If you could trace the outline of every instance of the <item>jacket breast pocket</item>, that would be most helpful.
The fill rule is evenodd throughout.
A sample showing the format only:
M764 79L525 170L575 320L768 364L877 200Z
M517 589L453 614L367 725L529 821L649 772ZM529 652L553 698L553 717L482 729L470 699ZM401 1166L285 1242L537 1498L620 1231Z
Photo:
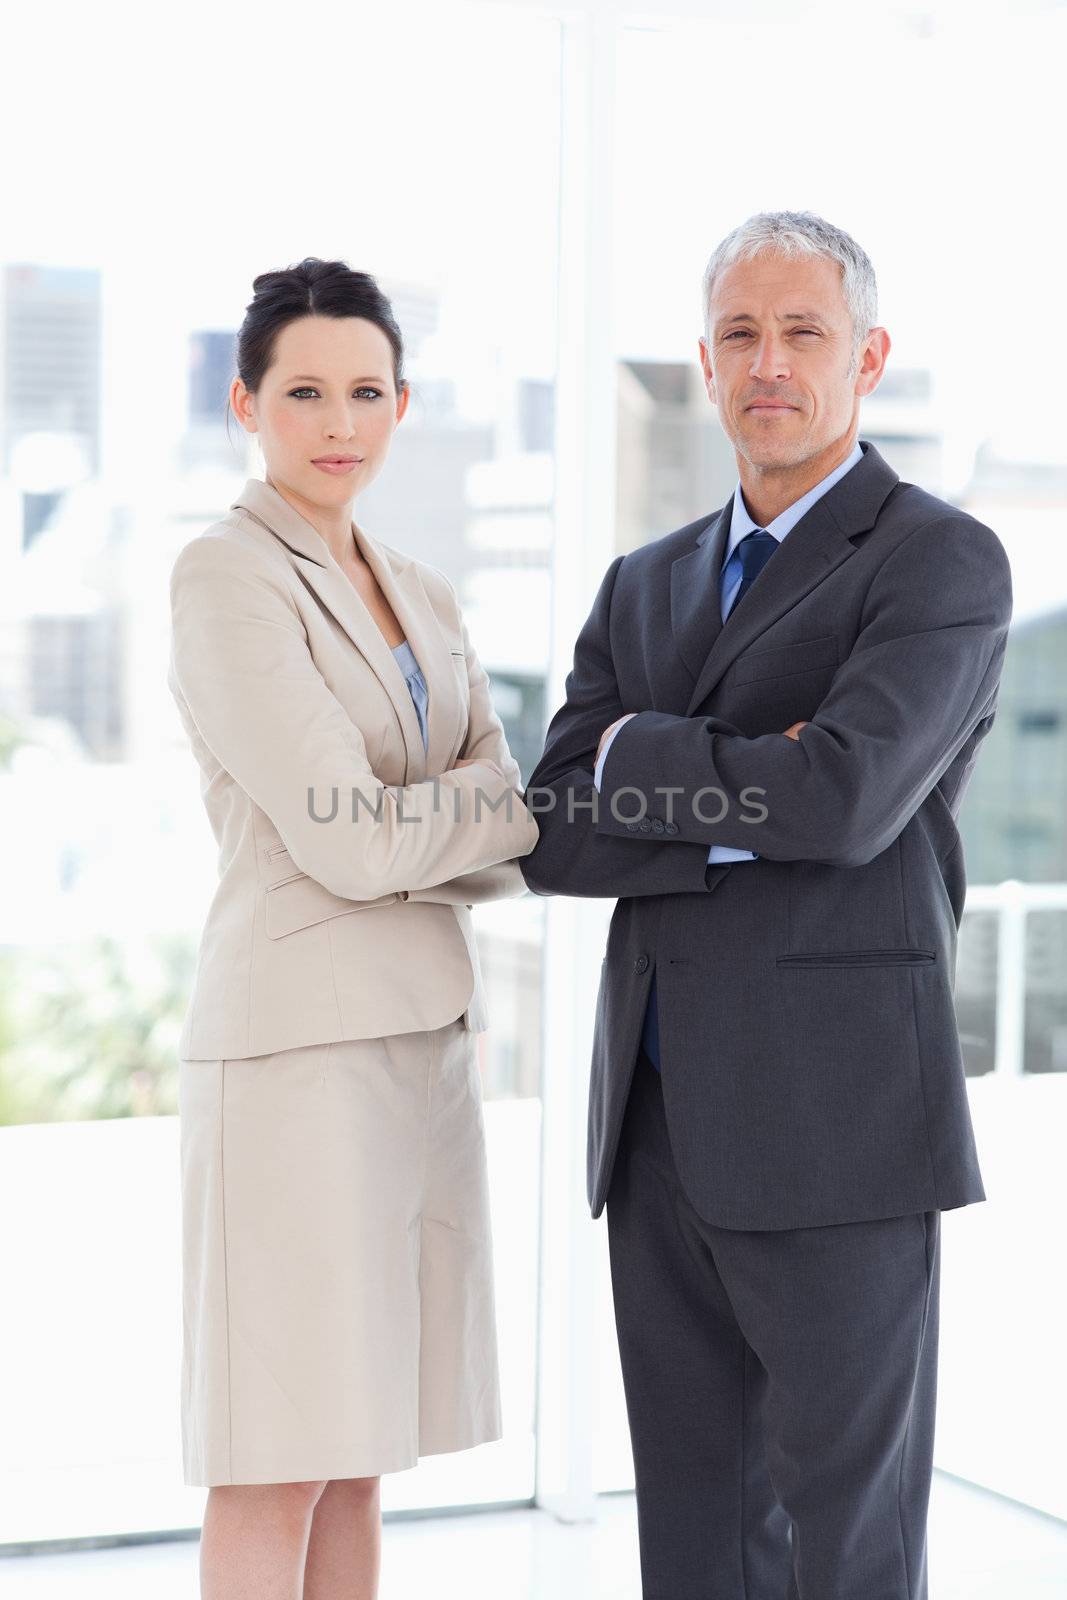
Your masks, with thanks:
M469 705L469 699L470 689L465 654L463 650L451 650L450 654L454 673L462 702L464 706Z
M401 897L394 892L367 901L357 901L335 895L310 875L300 872L265 887L266 902L264 930L268 938L275 939L336 916L369 910L397 902Z
M827 635L779 646L746 651L736 659L730 671L731 681L737 686L770 678L792 676L821 669L834 668L838 663L838 644L836 635Z
M470 687L465 654L463 650L451 649L450 655L458 696L458 712L453 740L452 760L464 746L469 735Z

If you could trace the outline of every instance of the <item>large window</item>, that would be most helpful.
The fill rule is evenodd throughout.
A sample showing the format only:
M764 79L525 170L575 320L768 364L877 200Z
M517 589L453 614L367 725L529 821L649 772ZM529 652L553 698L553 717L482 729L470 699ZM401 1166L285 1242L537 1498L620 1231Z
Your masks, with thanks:
M167 575L178 549L220 515L262 462L224 408L235 330L258 272L314 253L373 271L393 298L408 344L414 395L384 472L357 508L370 532L450 574L525 777L537 759L580 623L610 558L722 505L737 467L699 380L700 272L717 239L757 209L812 208L849 229L873 256L893 351L860 424L901 476L967 508L998 531L1010 554L1017 602L997 721L983 749L960 815L971 887L959 948L957 1002L989 1202L946 1217L938 1464L1067 1517L1057 1450L1067 1424L1062 1344L1062 1146L1067 1097L1067 624L1067 452L1054 371L1063 238L1054 199L1067 14L1063 6L862 8L717 5L599 5L320 6L305 24L284 7L191 3L168 18L62 3L5 20L5 59L18 64L0 101L6 163L0 273L0 818L8 844L0 917L0 1271L12 1314L0 1320L0 1355L10 1383L0 1444L0 1543L197 1526L204 1492L181 1486L178 1426L180 1304L175 1048L215 862L195 769L167 690ZM493 1027L480 1043L489 1140L506 1438L385 1479L386 1510L543 1497L580 1514L593 1493L633 1484L601 1223L584 1212L584 1088L597 971L610 904L525 898L476 912Z
M869 251L879 277L879 319L894 341L883 383L861 406L860 436L873 441L899 475L968 510L999 533L1012 563L1016 607L996 721L981 751L959 816L970 889L959 945L957 1004L989 1204L946 1216L938 1465L1063 1516L1067 1506L1054 1446L1067 1426L1067 1386L1056 1341L1064 1310L1062 1286L1036 1263L1062 1255L1064 1195L1060 1157L1067 1107L1067 439L1048 364L1048 317L1059 296L1063 238L1049 153L1061 145L1056 88L1067 43L1067 11L1049 6L1013 15L934 4L917 11L806 12L751 22L723 6L721 19L626 28L618 34L612 234L617 415L617 551L631 549L724 504L738 480L735 456L708 401L698 363L701 272L714 244L758 209L813 209L845 228ZM600 1440L595 1479L602 1489L633 1484L615 1354L599 1369ZM1028 1376L1020 1379L1010 1327L1026 1330ZM607 1266L600 1275L600 1322L611 1327ZM1010 1282L999 1312L990 1285Z
M215 855L195 767L166 684L169 569L179 548L221 515L263 460L226 408L236 330L257 273L318 254L373 273L391 297L406 341L413 396L384 469L355 511L362 527L451 577L525 777L541 749L552 542L560 35L554 19L503 7L439 6L433 13L325 7L299 25L284 8L198 7L151 21L104 11L66 7L5 21L6 58L28 64L4 91L6 171L0 293L0 818L8 845L0 930L0 1197L4 1218L1 1366L12 1377L0 1449L0 1543L198 1525L204 1492L181 1486L178 1427L180 1342L176 1047L200 927L215 883ZM529 1498L534 1482L542 903L532 896L475 911L492 1024L479 1043L490 1154L505 1433L498 1445L433 1459L384 1481L385 1509Z

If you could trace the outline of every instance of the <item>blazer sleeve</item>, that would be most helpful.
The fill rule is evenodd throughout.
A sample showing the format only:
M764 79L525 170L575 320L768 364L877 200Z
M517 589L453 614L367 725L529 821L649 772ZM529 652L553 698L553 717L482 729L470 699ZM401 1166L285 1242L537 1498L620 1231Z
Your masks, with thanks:
M597 830L596 817L607 804L593 786L594 766L600 735L628 709L621 703L610 638L610 608L615 581L624 556L619 556L610 564L574 647L573 667L565 683L565 700L549 723L544 750L524 796L536 815L540 834L537 846L520 864L527 885L537 893L592 897L625 897L687 892L707 893L713 885L706 877L708 847L640 834L615 839ZM629 722L617 734L625 734Z
M370 768L363 736L316 667L299 614L282 578L255 552L207 534L190 542L179 554L171 573L172 644L169 682L183 697L203 740L223 768L270 817L297 866L338 896L362 901L429 885L511 859L532 847L537 829L508 776L484 762L411 785L384 785Z
M669 844L722 842L780 861L811 860L842 866L862 866L892 843L969 740L980 741L992 723L1012 607L1011 565L996 533L962 512L920 526L887 557L868 589L853 649L836 673L818 710L794 740L776 733L749 738L715 718L644 711L621 727L605 760L597 830L625 848L636 836L627 828L637 790L654 816L664 810L656 785L670 786L675 829ZM719 809L728 801L727 815L712 821L703 808ZM753 819L743 808L763 812ZM609 802L620 791L618 808Z
M521 784L521 771L508 746L504 727L493 706L489 679L472 645L466 624L460 612L459 621L465 656L469 690L468 732L460 756L469 759L490 758L503 772L506 782L517 792ZM522 895L527 887L516 858L494 864L431 886L411 890L406 898L413 900L472 905ZM538 842L537 822L523 806L528 822L528 833L522 847L515 850L515 857L528 853ZM450 581L441 574L452 593L459 614L458 598Z

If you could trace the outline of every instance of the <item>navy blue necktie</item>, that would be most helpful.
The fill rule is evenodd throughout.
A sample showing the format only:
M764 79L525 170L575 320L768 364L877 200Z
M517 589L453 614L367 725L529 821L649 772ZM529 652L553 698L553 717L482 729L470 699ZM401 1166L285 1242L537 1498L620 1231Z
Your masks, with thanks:
M736 549L742 568L742 581L727 613L728 617L745 593L749 590L778 546L779 541L764 529L753 530L740 541ZM653 970L641 1037L641 1048L656 1068L660 1071L658 1016L655 968Z
M779 541L764 529L750 531L739 543L736 551L742 567L742 581L727 615L731 614L736 605L753 584L778 546Z

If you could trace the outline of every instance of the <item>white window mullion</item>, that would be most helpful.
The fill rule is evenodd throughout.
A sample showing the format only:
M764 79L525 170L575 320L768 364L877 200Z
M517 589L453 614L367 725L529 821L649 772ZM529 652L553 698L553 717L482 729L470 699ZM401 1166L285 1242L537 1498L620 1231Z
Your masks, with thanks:
M575 641L606 567L614 556L616 396L612 327L612 219L616 21L610 14L590 11L561 14L561 100L555 533L552 580L552 640L547 694L550 714L561 701ZM610 902L555 897L547 903L544 1004L542 1223L536 1501L566 1521L583 1520L594 1515L593 1463L596 1339L597 1226L590 1220L585 1185L588 1075L594 1006Z

